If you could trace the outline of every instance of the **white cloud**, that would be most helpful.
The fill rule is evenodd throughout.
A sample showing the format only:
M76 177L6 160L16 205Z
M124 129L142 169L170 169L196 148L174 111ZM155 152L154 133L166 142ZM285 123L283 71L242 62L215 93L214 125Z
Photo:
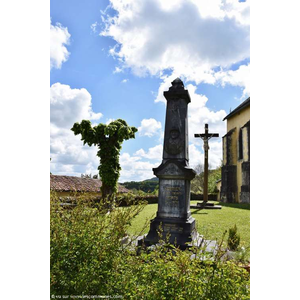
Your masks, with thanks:
M115 70L113 71L114 75L115 73L119 73L123 72L123 69L117 66L116 68L115 66Z
M67 28L62 26L60 23L56 23L56 25L52 25L50 20L50 69L55 68L60 69L63 62L67 61L67 58L68 60L70 54L66 47L70 42L70 38L71 36Z
M221 141L217 142L209 141L209 147L208 158L209 168L214 169L220 166L221 165L222 153L222 143ZM204 166L204 157L203 142L200 149L200 147L195 145L196 144L190 144L189 147L189 166L194 167L200 163Z
M248 20L249 12L249 2L241 3L236 0L225 1L217 0L204 1L188 0L169 1L161 0L129 0L125 1L111 0L111 6L118 12L115 17L106 17L106 28L101 34L105 36L111 36L118 44L109 52L123 62L123 67L131 68L135 74L141 76L147 74L163 76L163 70L172 70L174 75L184 76L187 80L198 83L203 82L214 84L216 80L213 75L213 67L220 67L227 68L231 65L249 57L249 24Z
M190 144L189 147L189 164L192 168L199 164L199 163L203 164L204 160L204 153L197 149L197 148L194 144Z
M63 129L59 128L57 135L51 134L50 137L50 158L51 156L50 170L53 174L62 175L80 176L81 173L92 173L87 170L89 169L93 169L93 175L98 174L97 168L99 164L99 159L96 154L97 154L97 147L83 146L80 136L75 136L71 130ZM55 125L51 124L51 127L55 127Z
M120 82L123 83L129 82L128 81L128 79L124 79Z
M155 176L153 174L152 168L157 167L159 167L157 163L153 164L147 161L141 161L141 157L137 156L136 155L132 156L127 153L124 153L120 155L120 164L122 169L121 171L120 182L131 181L137 181L149 179Z
M59 83L54 83L50 89L50 142L51 172L54 174L80 176L81 173L91 173L94 175L98 173L99 158L96 156L97 152L97 147L88 147L87 145L83 146L80 135L77 136L70 130L75 122L79 122L83 119L96 120L100 118L103 114L93 112L91 105L91 96L86 89L72 89L70 86Z
M239 0L226 0L225 2L224 0L223 8L224 10L230 18L234 18L240 23L245 25L249 25L250 23L250 0L243 2L239 2ZM201 0L204 1L206 0Z
M196 86L190 84L185 88L187 88L191 97L191 102L188 108L189 132L189 141L195 144L199 144L199 138L194 138L194 133L200 133L204 132L204 127L207 122L209 125L209 131L212 132L219 133L221 138L226 132L226 124L222 119L227 115L224 110L214 111L210 110L206 105L208 99L205 95L197 94L196 91Z
M237 70L233 71L234 70L222 71L222 70L218 72L214 75L217 80L220 81L222 86L224 86L227 84L231 84L229 85L244 87L242 98L244 98L250 95L250 64L246 65L241 65Z
M116 120L113 120L115 119L110 118L108 119L107 120L105 123L107 125Z
M162 144L149 148L148 152L145 152L144 149L142 149L138 150L135 154L136 155L153 160L157 160L158 161L162 159L163 145Z
M91 105L91 96L87 90L83 88L79 89L72 89L69 85L65 85L60 83L56 83L51 86L50 91L50 102L51 116L50 121L55 124L60 128L71 128L74 122L79 121L83 119L96 120L102 117L102 113L93 113Z
M141 122L141 126L137 128L140 136L146 136L151 137L155 135L160 133L162 127L160 122L152 118L148 119L143 119Z
M90 27L93 32L96 33L96 29L98 25L99 25L97 21L90 26Z

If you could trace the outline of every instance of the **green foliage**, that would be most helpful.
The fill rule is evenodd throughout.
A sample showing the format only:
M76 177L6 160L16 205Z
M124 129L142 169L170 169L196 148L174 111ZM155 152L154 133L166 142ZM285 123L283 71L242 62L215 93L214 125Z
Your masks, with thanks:
M211 299L249 299L249 276L246 271L239 267L233 262L209 261L204 262L198 259L191 259L191 252L174 249L170 250L162 246L149 253L143 253L139 256L129 256L125 263L119 269L119 273L115 274L115 283L111 289L111 294L115 294L123 295L125 299ZM118 280L120 274L124 281Z
M238 247L238 249L233 253L234 259L238 262L243 263L241 264L246 264L250 262L249 258L250 256L250 249L248 246L247 248L243 247Z
M126 122L120 118L108 124L99 124L93 127L91 126L91 122L83 119L81 123L75 123L71 129L75 135L81 134L82 138L81 139L84 143L90 146L94 145L98 147L97 155L100 159L100 164L98 168L100 177L102 181L101 191L104 198L117 192L117 184L120 174L121 168L119 162L119 157L123 141L128 139L135 138L135 132L137 132L137 128L128 126Z
M216 185L216 180L217 182L220 178L221 180L221 167L218 168L214 170L209 170L208 183L208 192L210 193L214 193L218 192Z
M108 214L103 203L97 205L79 201L74 209L69 210L61 208L57 200L51 199L51 295L110 295L111 297L119 295L126 299L243 299L249 299L249 274L234 262L230 261L222 261L218 259L205 260L203 254L196 253L196 259L191 259L192 251L181 251L169 245L162 244L149 253L142 251L140 255L136 255L136 249L134 245L121 243L121 239L125 236L132 219L144 209L142 204L124 208L117 208Z
M147 181L135 182L137 181L125 182L122 184L128 189L134 190L133 189L145 192L146 193L151 193L158 189L159 184L158 181L146 180Z
M107 290L105 283L110 281L115 269L119 263L122 256L122 251L120 240L126 235L126 231L133 217L139 213L143 208L143 204L137 205L133 205L125 210L118 208L107 214L106 203L103 201L96 205L94 201L89 201L77 198L77 202L75 208L71 209L62 208L57 198L53 194L51 199L50 222L50 255L51 277L51 294L67 295L87 293L94 294L105 294Z
M216 180L217 182L220 178L221 180L221 167L218 168L213 170L208 170L208 193L216 193L217 191ZM203 192L204 180L204 172L200 172L202 173L196 175L195 177L191 182L191 191L195 193Z
M237 234L237 227L235 223L234 227L233 227L229 229L228 242L228 248L233 251L237 250L239 246L240 242L240 235Z

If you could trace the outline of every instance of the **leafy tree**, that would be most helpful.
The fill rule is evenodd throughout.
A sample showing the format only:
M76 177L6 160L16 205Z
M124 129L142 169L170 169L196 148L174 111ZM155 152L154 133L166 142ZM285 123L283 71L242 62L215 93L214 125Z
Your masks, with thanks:
M81 174L81 178L91 178L91 174Z
M112 201L117 189L117 184L120 174L121 168L119 162L119 158L122 142L135 137L135 132L137 132L137 128L128 126L126 120L118 119L107 125L101 123L93 127L91 126L91 122L83 119L81 123L75 123L71 129L75 135L81 134L82 138L81 139L84 143L90 146L94 145L98 147L97 155L100 159L100 164L98 168L100 177L102 180L101 192L103 198L110 198Z
M195 170L197 175L195 177L191 182L191 190L195 193L203 193L204 183L204 165L201 163L200 163L194 167L194 171Z
M208 179L208 192L211 193L217 193L218 191L216 182L220 179L221 179L221 167L218 168L214 170L209 170Z
M197 173L195 177L191 182L191 191L195 193L202 193L204 188L204 168L202 164L201 163L194 168ZM209 169L208 172L208 191L209 193L213 193L217 192L216 181L220 179L221 179L221 167L216 168L218 169Z
M204 167L203 163L200 163L194 167L194 171L195 170L197 175L199 175L204 172Z
M98 179L98 174L93 175L91 174L81 174L81 178L88 178L92 179L90 178L97 179Z
M142 191L146 193L151 193L155 190L158 189L159 184L158 181L153 181L148 180L140 182L135 181L125 182L123 184L126 188L131 190L134 189Z

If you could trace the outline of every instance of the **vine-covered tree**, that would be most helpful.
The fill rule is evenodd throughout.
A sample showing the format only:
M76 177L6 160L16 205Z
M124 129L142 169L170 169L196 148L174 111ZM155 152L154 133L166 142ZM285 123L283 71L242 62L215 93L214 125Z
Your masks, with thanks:
M117 190L117 184L120 174L121 168L119 162L119 158L122 142L135 137L135 132L137 132L137 128L128 126L125 120L118 119L108 124L99 124L93 127L92 126L90 121L84 120L80 123L75 123L71 129L75 135L81 134L81 140L90 146L94 145L98 147L97 155L100 159L100 164L98 168L100 177L102 180L101 192L103 198L111 198L113 201L113 197Z

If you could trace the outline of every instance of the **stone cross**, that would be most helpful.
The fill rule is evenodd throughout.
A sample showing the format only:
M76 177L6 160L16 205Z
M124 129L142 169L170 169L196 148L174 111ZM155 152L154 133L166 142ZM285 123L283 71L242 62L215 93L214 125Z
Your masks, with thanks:
M205 124L205 133L203 134L194 134L195 139L196 138L201 137L204 143L204 150L205 154L204 159L204 183L203 200L204 198L203 205L205 205L208 201L208 151L209 149L208 140L213 137L219 137L219 134L217 133L209 133L208 130L208 124Z
M164 138L163 157L161 165L153 170L154 174L159 178L159 183L158 210L155 218L151 220L150 231L143 241L144 245L149 246L154 244L159 241L158 231L162 230L162 238L169 237L169 242L178 246L182 249L187 248L187 243L191 243L198 236L195 230L195 219L191 216L190 207L190 181L195 177L196 173L193 169L189 167L188 144L188 105L191 100L188 91L184 89L183 82L178 78L173 81L169 91L164 91L164 96L167 101L166 116Z

